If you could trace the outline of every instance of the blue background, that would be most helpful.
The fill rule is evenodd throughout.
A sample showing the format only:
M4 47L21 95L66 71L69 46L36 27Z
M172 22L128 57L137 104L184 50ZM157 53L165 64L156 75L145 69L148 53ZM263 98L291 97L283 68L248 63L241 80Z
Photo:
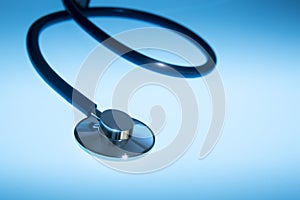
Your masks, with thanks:
M199 136L186 154L174 164L167 168L151 174L135 175L117 172L102 165L79 149L73 137L73 112L71 107L42 81L34 70L27 56L25 45L26 33L31 23L44 15L64 8L59 0L38 1L26 0L1 1L1 48L0 89L2 93L0 103L1 114L0 153L0 198L37 198L130 198L155 199L159 198L220 199L300 199L300 131L299 127L300 99L299 86L300 62L300 2L296 0L210 0L161 1L133 0L112 0L92 1L92 5L120 6L139 9L165 16L187 26L205 38L217 52L218 60L218 68L223 80L227 101L226 107L227 111L223 134L213 152L203 160L198 160L199 147L204 136ZM41 39L43 51L51 64L70 82L74 81L80 65L97 43L76 26L73 21L57 25L45 32ZM129 27L117 23L103 24L113 33Z

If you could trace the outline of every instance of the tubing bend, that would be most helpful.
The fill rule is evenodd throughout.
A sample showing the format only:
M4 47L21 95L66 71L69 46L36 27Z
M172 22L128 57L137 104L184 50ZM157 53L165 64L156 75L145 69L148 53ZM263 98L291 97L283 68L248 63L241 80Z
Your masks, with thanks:
M98 114L101 112L96 110L97 105L89 99L84 95L70 85L59 76L50 66L44 58L41 52L39 44L39 36L42 30L51 24L59 22L65 20L71 19L67 12L60 12L54 13L41 18L34 23L30 28L27 34L27 50L31 61L33 65L36 70L46 83L50 86L66 100L83 113L88 116L92 113Z
M73 0L63 0L63 3L67 11L82 29L83 29L91 36L99 42L118 55L131 62L137 65L162 74L178 77L193 78L205 76L213 70L217 61L216 56L212 48L199 36L187 28L173 21L157 15L141 11L123 8L115 8L101 7L100 15L115 16L119 16L119 17L136 19L149 22L171 30L181 34L194 44L196 46L203 51L207 58L207 62L204 64L196 66L183 66L169 63L149 57L134 50L112 37L88 19L87 11L89 11L94 8L86 8L81 6ZM109 42L101 43L104 41L109 38L110 38Z

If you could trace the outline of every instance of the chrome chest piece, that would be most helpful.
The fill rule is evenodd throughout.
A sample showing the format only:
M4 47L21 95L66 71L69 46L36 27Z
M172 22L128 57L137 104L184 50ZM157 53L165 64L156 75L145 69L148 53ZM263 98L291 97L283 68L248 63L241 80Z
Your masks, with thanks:
M92 155L108 157L115 158L127 159L133 157L139 156L149 151L153 146L155 142L155 138L153 133L150 128L143 123L137 120L132 118L124 112L117 110L111 109L103 112L99 117L95 116L90 116L81 121L75 128L75 138L82 148Z

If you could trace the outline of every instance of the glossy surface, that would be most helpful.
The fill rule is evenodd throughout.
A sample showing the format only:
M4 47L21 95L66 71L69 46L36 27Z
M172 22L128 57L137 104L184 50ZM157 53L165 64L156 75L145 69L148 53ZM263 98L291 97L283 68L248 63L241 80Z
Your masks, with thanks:
M149 151L153 146L155 141L154 136L151 130L144 124L137 120L133 120L134 124L133 129L131 135L127 140L113 141L108 138L103 131L101 127L98 126L99 122L96 118L90 117L81 121L76 127L74 132L76 140L81 146L86 151L94 156L99 156L105 159L119 158L120 159L126 160L133 157L139 156Z
M104 111L101 115L99 119L99 125L101 129L110 140L114 141L125 140L129 139L132 134L134 126L134 122L129 115L121 111L113 109L109 109L109 110Z

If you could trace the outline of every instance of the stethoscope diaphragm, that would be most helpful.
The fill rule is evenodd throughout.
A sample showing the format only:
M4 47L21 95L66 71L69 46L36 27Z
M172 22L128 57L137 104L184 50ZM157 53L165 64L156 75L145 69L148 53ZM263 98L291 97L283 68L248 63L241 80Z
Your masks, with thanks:
M82 149L94 156L106 158L113 158L126 160L132 158L140 156L145 153L149 151L153 146L155 142L155 138L153 133L150 128L143 123L135 119L130 118L127 114L117 110L107 110L102 113L100 119L94 116L90 116L84 119L77 124L74 131L75 137ZM132 122L132 127L128 126L128 122Z

